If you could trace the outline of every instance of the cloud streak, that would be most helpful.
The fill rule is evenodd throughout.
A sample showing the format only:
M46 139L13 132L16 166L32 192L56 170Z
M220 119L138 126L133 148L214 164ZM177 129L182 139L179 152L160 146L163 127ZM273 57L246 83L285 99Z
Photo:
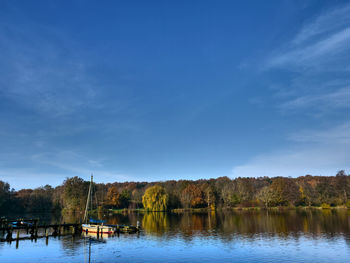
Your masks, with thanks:
M58 117L68 115L83 107L93 104L96 90L92 85L93 81L89 76L87 70L87 63L80 57L78 49L74 47L74 43L65 43L71 39L53 28L39 25L36 25L37 31L26 31L26 26L21 27L0 23L0 31L2 35L0 39L0 46L2 50L0 66L2 74L0 90L2 96L38 113L47 115L51 117Z
M314 40L316 38L333 31L345 27L350 23L350 19L349 15L350 11L350 5L339 7L320 15L313 21L305 25L299 32L294 39L293 42L294 45L299 45L306 42Z
M300 71L304 71L305 69L313 71L318 70L331 70L332 67L327 68L330 64L338 61L342 56L346 55L350 48L350 5L338 8L325 14L321 15L304 26L290 43L282 50L276 52L276 54L269 58L266 64L266 68L268 69L284 67L293 67L293 70ZM339 66L335 69L339 70Z
M34 183L37 186L48 183L55 185L60 184L66 177L77 176L88 179L91 173L95 174L97 178L97 182L104 182L127 181L135 178L110 167L106 168L105 160L101 158L92 158L90 157L72 150L61 150L50 147L50 150L41 149L42 151L29 154L29 157L24 157L23 154L13 153L9 153L8 155L0 154L2 163L0 161L0 176L2 180L10 181L12 186L17 189L29 187L32 187ZM27 178L33 178L30 180Z
M282 70L289 76L281 82L273 85L278 88L274 90L273 98L277 104L276 108L284 114L306 113L315 117L320 118L326 116L330 113L344 114L350 107L350 85L349 72L350 50L350 4L343 6L339 6L313 18L303 25L297 34L282 48L275 50L273 54L269 56L264 66L265 70L279 74Z
M232 177L249 177L272 176L289 176L293 177L302 176L307 174L320 175L326 175L328 176L335 175L337 171L343 169L350 171L350 156L349 152L350 144L350 123L345 123L336 127L319 131L320 130L303 131L290 135L289 139L294 143L287 149L273 152L255 157L245 164L237 166L232 169Z
M302 109L308 108L312 108L312 111L328 111L332 109L346 108L350 108L350 87L346 87L327 93L315 95L309 95L297 97L296 99L290 100L285 102L280 105L280 109L286 111Z

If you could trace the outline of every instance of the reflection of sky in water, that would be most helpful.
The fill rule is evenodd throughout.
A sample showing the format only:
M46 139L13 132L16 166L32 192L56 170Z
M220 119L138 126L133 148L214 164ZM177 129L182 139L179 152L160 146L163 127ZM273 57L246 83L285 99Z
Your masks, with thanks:
M347 262L350 257L350 249L341 235L330 240L323 237L313 239L304 237L296 238L284 238L260 236L250 238L239 236L229 242L224 242L216 237L195 237L191 241L187 241L177 235L169 239L141 234L140 236L132 235L109 238L105 243L95 241L91 243L91 262L211 262L215 261L226 262L328 262ZM1 243L0 256L1 262L88 262L89 250L89 241L77 238L74 242L70 236L50 239L47 247L45 239L40 239L36 242L26 241L21 242L18 250L14 241L13 244Z
M116 215L106 219L116 224L121 222L135 224L136 220L140 220L144 231L139 235L123 235L91 241L91 262L331 262L349 262L350 254L350 220L349 212L345 210L339 212L325 213L321 211L295 212L296 211L274 213L258 212L251 213L241 212L225 212L213 214L186 214L176 215L172 214L124 215ZM0 262L88 262L89 254L89 238L65 236L58 238L49 238L48 246L45 239L39 239L35 242L28 241L20 241L18 250L15 242L10 243L0 243Z

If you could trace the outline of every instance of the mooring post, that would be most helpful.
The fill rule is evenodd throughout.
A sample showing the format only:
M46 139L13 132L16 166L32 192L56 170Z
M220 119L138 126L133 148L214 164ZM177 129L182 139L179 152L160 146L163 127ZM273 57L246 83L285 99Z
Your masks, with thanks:
M99 226L97 226L97 238L99 235Z
M18 249L19 245L19 236L20 232L18 231L20 231L18 228L16 238L16 249Z
M53 230L54 230L52 234L55 238L58 234L58 227L56 224L54 227L53 225Z
M140 223L141 222L137 221L137 231L139 231L140 227Z

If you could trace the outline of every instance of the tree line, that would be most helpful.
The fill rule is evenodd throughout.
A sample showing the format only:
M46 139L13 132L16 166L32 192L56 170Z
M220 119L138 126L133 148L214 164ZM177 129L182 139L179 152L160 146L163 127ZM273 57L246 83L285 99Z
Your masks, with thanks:
M220 177L216 179L186 180L173 180L157 182L119 182L103 184L99 183L93 183L93 202L101 209L121 209L125 208L134 209L141 208L154 211L163 211L171 209L206 208L212 209L222 208L245 207L308 206L319 206L328 207L345 205L350 207L350 175L340 170L335 176L314 176L308 175L296 178L277 177L243 178L231 179L227 177ZM54 187L47 185L33 189L24 189L17 191L11 189L8 183L0 181L0 215L12 212L35 212L68 211L83 212L90 182L78 177L72 177L66 179L61 185Z

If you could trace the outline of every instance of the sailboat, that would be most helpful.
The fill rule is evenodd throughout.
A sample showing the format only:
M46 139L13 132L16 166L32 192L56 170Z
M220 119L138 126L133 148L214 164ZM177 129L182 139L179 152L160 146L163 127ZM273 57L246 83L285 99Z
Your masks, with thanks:
M88 194L85 210L83 222L82 227L83 232L88 233L95 233L100 234L98 233L105 234L112 234L116 231L115 230L112 226L108 226L104 225L104 221L100 220L91 219L90 217L88 220L89 212L89 208L92 209L92 191L93 179L93 175L91 175L91 179Z

